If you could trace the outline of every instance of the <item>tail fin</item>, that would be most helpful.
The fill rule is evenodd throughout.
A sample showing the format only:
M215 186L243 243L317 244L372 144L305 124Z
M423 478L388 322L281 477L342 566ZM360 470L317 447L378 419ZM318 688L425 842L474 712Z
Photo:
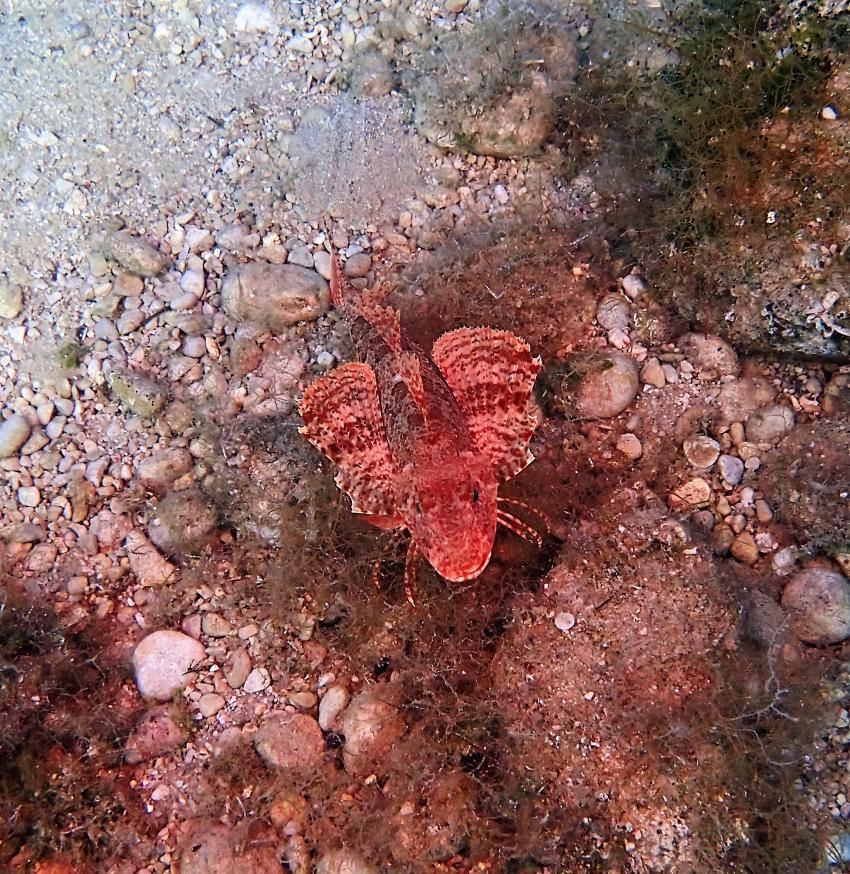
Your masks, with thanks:
M333 306L338 309L352 303L358 293L349 280L345 275L336 250L332 247L331 256L331 270L330 293Z

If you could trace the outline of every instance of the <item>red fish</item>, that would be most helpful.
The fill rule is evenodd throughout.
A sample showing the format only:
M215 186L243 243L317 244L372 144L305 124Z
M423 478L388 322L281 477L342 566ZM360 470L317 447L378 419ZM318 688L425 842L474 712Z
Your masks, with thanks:
M339 468L335 483L351 498L353 511L380 528L410 530L406 578L409 585L416 556L420 552L443 578L454 583L478 577L489 563L498 522L540 546L538 532L502 508L505 504L527 506L498 496L498 488L534 460L528 446L538 423L531 392L541 364L525 341L510 332L488 328L461 328L440 336L429 355L403 332L397 311L383 304L383 293L378 289L357 293L333 258L330 298L347 320L359 361L342 365L308 386L299 408L305 423L299 431Z

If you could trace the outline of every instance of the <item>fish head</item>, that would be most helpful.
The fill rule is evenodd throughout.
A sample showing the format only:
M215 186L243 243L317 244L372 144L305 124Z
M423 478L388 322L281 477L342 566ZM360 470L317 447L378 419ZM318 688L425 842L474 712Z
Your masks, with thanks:
M486 567L491 557L497 522L496 516L498 484L486 460L459 455L435 464L426 464L412 471L413 475L408 481L412 486L405 497L404 518L421 552L436 571L449 582L463 582L478 577Z

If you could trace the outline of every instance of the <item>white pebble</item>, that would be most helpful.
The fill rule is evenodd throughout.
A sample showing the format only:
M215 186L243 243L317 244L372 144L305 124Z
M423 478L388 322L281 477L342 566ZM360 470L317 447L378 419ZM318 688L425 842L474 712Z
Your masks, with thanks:
M498 203L503 205L507 203L509 199L509 195L507 191L503 185L500 184L495 186L493 191L495 199Z
M828 120L832 121L837 120L839 116L837 110L835 106L831 104L826 104L821 111L821 116L824 120Z
M38 506L41 502L41 493L37 487L33 486L29 487L22 487L17 490L18 501L21 506L33 508Z
M561 631L566 633L573 628L576 622L575 616L569 612L560 612L555 615L554 622L555 626Z

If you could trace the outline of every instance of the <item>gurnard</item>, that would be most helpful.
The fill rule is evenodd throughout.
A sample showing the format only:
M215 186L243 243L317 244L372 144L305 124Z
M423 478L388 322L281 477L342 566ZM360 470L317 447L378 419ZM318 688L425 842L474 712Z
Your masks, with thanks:
M532 391L542 361L532 356L528 343L511 332L484 327L457 329L441 335L433 345L430 356L402 330L398 313L385 304L382 290L356 291L333 256L330 299L347 321L358 360L338 367L309 385L299 407L304 424L300 432L337 466L336 485L351 498L352 509L370 523L384 529L407 529L411 536L407 552L405 582L409 601L417 554L423 555L440 576L453 583L478 578L490 560L498 523L539 546L542 541L538 531L506 510L506 506L531 507L498 495L499 488L534 460L528 446L538 423Z

